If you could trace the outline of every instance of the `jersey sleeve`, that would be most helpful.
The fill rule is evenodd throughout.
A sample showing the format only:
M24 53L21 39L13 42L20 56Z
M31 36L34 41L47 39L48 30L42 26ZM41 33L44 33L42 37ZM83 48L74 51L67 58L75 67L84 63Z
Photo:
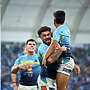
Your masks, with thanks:
M57 29L53 32L53 40L55 40L59 42L61 35L60 33L61 31Z
M19 65L20 63L20 56L17 60L16 58L14 65Z
M39 46L37 54L41 65L42 62L42 58L45 54L47 50L47 48L46 48L42 45L40 46Z
M38 53L37 51L38 57L41 57L45 54L47 49L43 46L42 46L38 48Z

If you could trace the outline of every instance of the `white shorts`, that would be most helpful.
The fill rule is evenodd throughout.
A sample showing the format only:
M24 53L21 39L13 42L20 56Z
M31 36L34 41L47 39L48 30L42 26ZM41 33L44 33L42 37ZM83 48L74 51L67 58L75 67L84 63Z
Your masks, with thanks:
M45 77L40 78L42 77L39 75L38 80L38 84L39 90L41 90L41 88L46 88L48 90L56 90L56 81L52 79Z
M38 90L37 87L37 85L31 86L26 86L19 84L18 89L19 90Z
M65 73L64 74L69 75L69 77L74 67L74 60L70 57L70 60L66 62L64 62L64 60L62 60L62 63L61 63L58 66L57 72ZM62 59L63 59L63 58ZM65 59L65 58L64 59Z

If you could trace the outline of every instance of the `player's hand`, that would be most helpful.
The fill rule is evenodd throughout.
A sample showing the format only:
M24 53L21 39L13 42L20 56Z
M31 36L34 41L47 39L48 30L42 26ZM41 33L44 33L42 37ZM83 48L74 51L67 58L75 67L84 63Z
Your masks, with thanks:
M46 62L45 58L42 62L42 64L45 68L46 66Z
M57 60L55 59L51 59L54 58L56 58L52 56L52 58L51 57L51 55L47 60L48 63L53 63Z
M74 66L74 70L77 75L81 74L80 73L80 67L79 66L75 64Z
M60 45L57 43L55 47L56 52L59 48L60 50Z
M13 88L14 90L18 90L18 87L16 83L13 83Z
M47 60L46 62L45 54L43 57L42 65L45 67L47 67L46 64Z
M16 84L13 88L15 89L13 90L18 90L18 88Z
M28 69L28 65L26 64L19 64L18 68L19 67L21 69Z
M59 48L63 51L67 51L67 47L63 46Z

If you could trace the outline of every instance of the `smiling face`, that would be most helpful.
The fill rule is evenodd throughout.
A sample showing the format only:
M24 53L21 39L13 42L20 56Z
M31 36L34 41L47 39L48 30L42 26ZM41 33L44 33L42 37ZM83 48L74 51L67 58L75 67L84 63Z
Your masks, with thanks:
M34 52L36 48L36 43L34 41L30 41L26 44L25 49L26 47L26 51L30 52Z
M43 42L48 45L50 45L51 41L51 32L49 31L45 31L41 33L40 37Z

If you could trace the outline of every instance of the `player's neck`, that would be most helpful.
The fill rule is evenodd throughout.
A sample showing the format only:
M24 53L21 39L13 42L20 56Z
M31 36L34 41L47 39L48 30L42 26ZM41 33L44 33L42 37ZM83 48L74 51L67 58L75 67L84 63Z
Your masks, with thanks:
M30 56L34 55L35 52L30 52L30 50L27 54Z
M56 28L57 28L62 25L64 24L56 24Z

